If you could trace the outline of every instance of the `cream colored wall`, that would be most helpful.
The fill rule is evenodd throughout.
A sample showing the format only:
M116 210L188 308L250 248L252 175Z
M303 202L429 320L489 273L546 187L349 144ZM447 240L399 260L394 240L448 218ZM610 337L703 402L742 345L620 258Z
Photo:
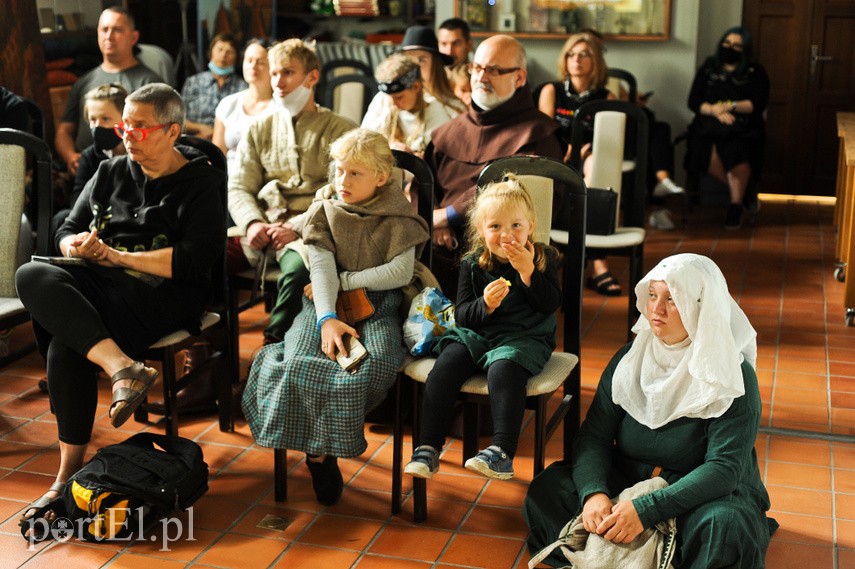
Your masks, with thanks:
M717 48L716 43L724 31L729 28L740 24L742 19L743 0L735 0L724 2L720 0L701 0L700 4L698 40L699 49L697 63L698 67L707 56L713 53Z

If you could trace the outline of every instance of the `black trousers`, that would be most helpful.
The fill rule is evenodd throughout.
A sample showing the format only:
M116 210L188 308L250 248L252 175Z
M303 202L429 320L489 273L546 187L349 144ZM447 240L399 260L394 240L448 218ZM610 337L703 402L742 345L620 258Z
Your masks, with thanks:
M39 347L46 360L47 377L51 400L56 416L60 441L72 444L86 444L90 441L97 403L97 379L101 368L84 357L99 342L110 337L127 354L133 356L142 352L157 339L183 326L198 312L170 288L148 286L121 270L95 267L58 266L37 262L30 262L20 267L15 275L18 296L31 314Z
M649 186L651 191L656 182L655 177L656 172L660 170L667 170L671 176L674 176L674 152L671 137L671 129L668 123L660 121L650 121L649 149L649 167L648 172L653 178L653 183Z
M463 383L470 377L481 371L475 363L466 347L459 343L450 343L442 351L426 382L422 407L421 443L440 449L444 444L453 416L454 402ZM501 447L512 458L516 453L521 425L525 409L526 386L531 374L523 367L509 360L499 360L490 365L487 371L489 396L494 430L491 444Z
M77 278L63 268L43 263L30 262L20 267L16 274L16 283L20 299L31 313L40 347L46 358L48 383L51 401L56 415L60 441L71 444L86 444L90 440L97 402L97 374L101 368L86 359L85 354L96 344L110 335L95 307L82 293Z

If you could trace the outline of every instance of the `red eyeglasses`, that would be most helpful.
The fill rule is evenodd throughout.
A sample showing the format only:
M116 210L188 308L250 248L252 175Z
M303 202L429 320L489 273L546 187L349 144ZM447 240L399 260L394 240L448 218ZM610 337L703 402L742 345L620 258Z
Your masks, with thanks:
M124 139L126 135L136 142L140 142L145 140L151 132L170 126L170 124L163 124L150 127L132 128L126 127L124 123L120 123L115 125L114 126L114 131L117 136Z

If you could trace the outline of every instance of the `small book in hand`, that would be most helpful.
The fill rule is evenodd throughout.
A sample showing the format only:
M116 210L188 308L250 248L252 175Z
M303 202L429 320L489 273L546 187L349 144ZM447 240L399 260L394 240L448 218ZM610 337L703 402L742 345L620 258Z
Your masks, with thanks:
M361 342L350 334L345 334L342 338L343 343L348 355L344 356L342 352L336 352L336 360L342 368L342 369L351 373L355 373L358 366L368 355L367 350Z
M86 265L86 261L84 259L77 257L49 256L32 255L31 259L32 261L41 262L57 265L73 265L82 266Z

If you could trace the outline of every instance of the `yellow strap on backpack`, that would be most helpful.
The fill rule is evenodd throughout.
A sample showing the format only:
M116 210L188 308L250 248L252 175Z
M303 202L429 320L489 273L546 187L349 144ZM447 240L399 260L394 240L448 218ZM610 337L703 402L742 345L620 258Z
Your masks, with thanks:
M103 502L114 494L110 492L105 492L96 496L94 500L92 499L93 491L81 485L76 481L72 481L72 495L78 508L87 512L92 517L86 531L98 539L112 539L123 529L129 513L128 507L129 499L122 499L110 506L102 509Z

